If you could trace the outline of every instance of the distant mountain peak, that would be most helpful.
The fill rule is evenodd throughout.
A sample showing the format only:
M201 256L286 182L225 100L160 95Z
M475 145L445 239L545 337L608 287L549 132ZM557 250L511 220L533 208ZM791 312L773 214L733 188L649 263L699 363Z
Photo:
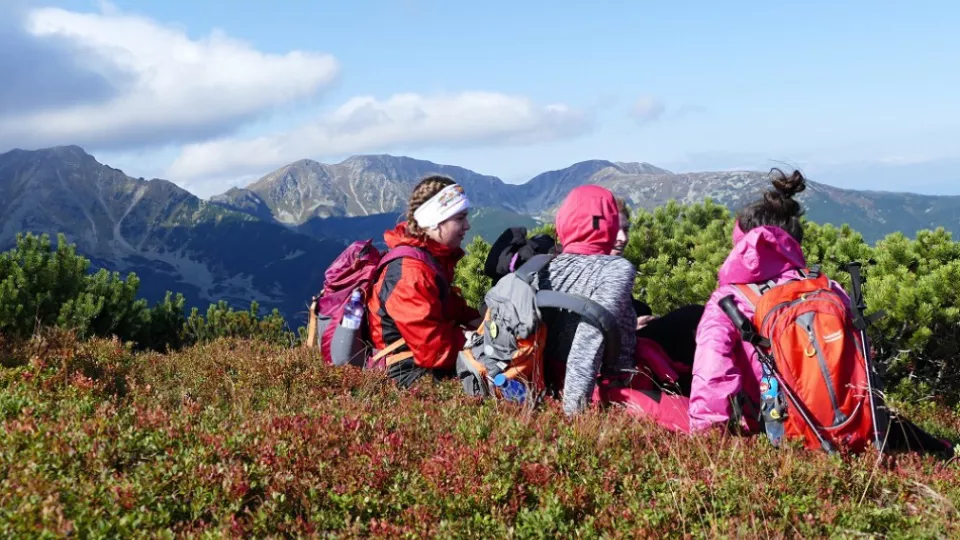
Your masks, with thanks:
M49 152L56 154L65 155L77 155L88 156L92 157L81 147L77 145L63 145L49 148Z
M5 153L0 153L0 156L44 157L75 158L85 159L86 158L95 159L81 147L77 145L64 145L37 149L30 149L14 148Z
M661 168L646 162L615 162L614 165L625 173L632 174L674 174L674 173L666 169Z

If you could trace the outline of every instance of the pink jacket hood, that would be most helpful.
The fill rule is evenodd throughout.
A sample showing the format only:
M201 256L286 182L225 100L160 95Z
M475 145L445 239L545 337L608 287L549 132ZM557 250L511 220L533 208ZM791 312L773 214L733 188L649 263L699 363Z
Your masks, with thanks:
M558 210L556 218L556 227L559 241L562 246L562 253L567 254L594 255L609 255L614 248L619 228L619 212L614 194L603 187L595 185L585 185L576 188L570 192Z
M690 427L693 432L728 423L733 415L731 402L746 398L742 401L744 417L751 414L749 402L759 403L759 382L761 367L752 346L741 341L738 331L719 306L719 299L734 293L737 306L749 319L754 316L754 308L744 301L734 284L743 283L760 283L771 280L778 284L797 275L795 270L806 267L800 244L781 228L768 226L755 228L745 233L735 224L733 236L734 246L718 272L718 287L707 302L696 333L696 348L689 406ZM831 280L831 287L849 303L847 293L835 282ZM758 428L756 421L742 421L741 426L751 431Z
M806 267L806 262L799 243L785 231L779 227L765 226L755 228L746 233L740 229L739 224L735 224L733 235L734 246L719 270L718 281L720 285L739 283L757 283L780 277L785 271Z

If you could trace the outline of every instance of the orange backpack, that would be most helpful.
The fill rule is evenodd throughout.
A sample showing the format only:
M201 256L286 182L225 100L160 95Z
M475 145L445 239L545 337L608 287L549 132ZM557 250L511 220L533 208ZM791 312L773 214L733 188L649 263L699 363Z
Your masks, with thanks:
M814 270L800 270L798 278L777 285L773 283L738 285L739 290L756 311L751 325L754 336L747 336L757 349L765 373L761 379L761 418L768 436L774 444L779 444L781 438L802 439L808 448L820 447L832 452L839 445L859 452L872 443L881 449L886 427L886 417L874 392L875 387L862 333L858 333L853 308L831 286L829 279L814 266ZM723 308L732 319L730 307L736 308L729 298ZM752 330L740 322L733 320L742 330Z

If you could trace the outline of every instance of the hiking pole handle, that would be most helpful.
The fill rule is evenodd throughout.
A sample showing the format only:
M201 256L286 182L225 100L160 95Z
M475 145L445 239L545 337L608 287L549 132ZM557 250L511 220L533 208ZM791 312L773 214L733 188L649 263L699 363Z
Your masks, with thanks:
M851 275L851 285L853 296L852 300L855 308L862 316L866 308L864 300L862 287L864 280L861 272L862 264L858 261L853 261L845 265L845 270Z
M737 306L735 300L735 296L731 294L722 298L719 302L720 307L738 330L742 336L743 340L755 346L769 347L769 341L760 336L752 322L747 318Z

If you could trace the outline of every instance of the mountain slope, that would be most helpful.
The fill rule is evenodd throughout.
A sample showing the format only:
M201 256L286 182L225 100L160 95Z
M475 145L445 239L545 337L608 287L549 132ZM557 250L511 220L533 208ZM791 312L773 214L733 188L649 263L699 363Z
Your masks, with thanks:
M577 163L566 168L542 173L521 186L513 189L521 194L525 211L536 214L558 206L570 191L579 186L590 183L598 183L607 178L643 174L659 174L670 175L669 171L644 163L615 163L603 160L591 160Z
M260 216L268 209L277 222L296 227L316 218L369 216L379 214L404 212L411 190L421 178L430 174L440 174L453 177L467 189L475 205L514 209L519 207L511 197L504 197L508 187L498 178L479 174L460 167L436 164L426 161L386 155L354 156L338 164L329 165L310 160L302 160L292 163L265 176L243 189L233 189L211 200L223 206Z
M863 234L867 242L874 242L893 232L901 231L911 237L919 230L942 226L954 234L960 234L960 196L932 196L903 193L861 191L842 189L808 180L807 189L797 196L806 209L806 218L819 223L829 223L839 226L846 223ZM628 200L631 206L652 209L673 199L686 204L700 202L708 197L734 211L760 197L763 192L771 187L768 174L751 171L734 171L673 174L615 174L597 175L590 181L605 187Z
M705 172L676 174L645 164L592 160L542 174L519 186L461 168L394 156L356 156L333 166L305 160L280 169L244 189L232 189L208 203L167 181L136 179L100 163L77 146L68 146L34 151L14 150L0 155L0 251L13 246L18 232L57 234L62 231L96 267L138 274L142 279L141 295L155 302L168 290L184 293L191 305L203 307L222 298L243 309L254 299L266 308L278 307L293 324L301 324L307 300L321 285L323 272L348 241L371 238L379 242L383 232L402 220L409 191L422 176L432 173L448 174L465 186L474 204L470 233L491 240L509 225L533 227L546 220L572 188L592 182L607 187L636 207L653 208L674 199L687 204L709 197L733 210L753 200L770 185L766 174L755 172ZM846 190L812 182L800 198L808 208L807 217L820 223L850 224L871 242L897 230L911 236L918 230L940 226L960 235L960 198Z
M557 207L572 189L583 184L599 184L626 198L631 206L652 209L674 199L684 203L700 202L709 197L733 211L755 199L770 186L766 173L747 171L676 173L645 163L629 163L594 160L580 162L563 169L541 173L522 185L509 185L495 178L461 168L402 157L378 155L356 156L332 166L305 160L283 167L243 189L234 189L214 199L217 203L262 219L273 219L319 238L350 240L381 237L383 225L393 226L402 216L410 190L420 178L431 173L447 174L463 184L475 206L474 227L485 236L514 224L531 224L533 218L550 221ZM872 242L899 230L912 237L917 230L941 226L960 235L960 198L846 190L811 181L799 199L806 204L809 219L839 226L847 222Z
M142 278L142 295L155 302L168 290L184 293L190 303L204 309L209 302L224 299L239 307L248 307L251 300L256 300L266 309L278 307L287 317L303 309L307 297L319 288L323 270L342 248L339 243L317 240L240 212L231 211L200 199L172 183L162 180L135 179L100 163L77 146L31 151L16 150L0 155L0 250L12 247L19 232L47 233L53 236L61 232L97 267L136 273Z

